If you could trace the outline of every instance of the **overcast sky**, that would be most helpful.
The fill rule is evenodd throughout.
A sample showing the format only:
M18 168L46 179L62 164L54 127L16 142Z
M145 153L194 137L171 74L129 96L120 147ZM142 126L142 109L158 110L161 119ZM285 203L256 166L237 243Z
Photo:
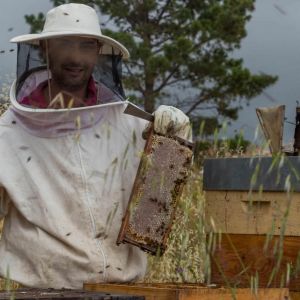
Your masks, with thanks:
M1 74L11 74L15 72L16 66L15 68L16 55L15 51L13 52L9 52L10 49L16 49L16 45L9 43L10 38L19 35L29 32L29 26L25 23L24 15L29 14L43 12L49 10L52 6L49 0L0 0L0 50L5 51L5 53L0 53L0 62Z
M263 72L278 75L279 79L275 85L265 91L275 101L271 101L266 95L262 94L252 101L250 106L243 109L239 115L239 120L232 127L235 129L245 128L246 135L250 140L254 135L254 131L258 123L256 118L255 107L263 106L286 105L286 116L289 121L294 122L295 116L296 101L300 101L300 16L300 0L256 0L256 9L251 20L247 26L248 32L248 36L242 43L242 47L239 53L244 60L246 66L254 72ZM286 123L284 125L284 141L289 143L293 138L294 130L294 126Z
M229 134L233 134L241 129L244 130L246 138L252 140L258 123L255 111L255 107L264 106L272 106L282 104L286 104L286 116L289 121L294 122L296 101L300 101L300 0L256 0L256 8L251 20L247 26L248 34L247 38L243 40L241 50L235 55L243 58L246 66L254 72L263 72L280 76L278 82L263 94L251 101L250 106L245 106L239 115L239 119L233 123L229 130ZM0 0L0 51L6 53L0 53L0 74L14 74L16 62L15 59L16 55L15 51L9 51L12 49L17 49L15 45L8 43L9 39L17 35L28 33L29 28L24 19L24 15L34 13L45 12L51 8L52 6L49 0ZM294 126L285 122L284 141L288 142L293 138Z

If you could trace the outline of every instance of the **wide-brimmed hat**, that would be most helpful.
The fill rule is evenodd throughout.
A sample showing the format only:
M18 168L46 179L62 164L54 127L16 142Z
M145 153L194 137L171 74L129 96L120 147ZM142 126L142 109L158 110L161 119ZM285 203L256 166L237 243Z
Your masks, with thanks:
M47 39L65 36L79 36L96 38L104 45L101 49L101 54L121 54L125 60L129 58L129 52L121 43L109 37L102 34L97 13L92 7L86 5L73 3L66 4L61 5L52 9L47 13L43 31L37 34L27 34L18 36L11 39L11 42L16 43L21 43L23 42L31 44L39 44L39 41Z

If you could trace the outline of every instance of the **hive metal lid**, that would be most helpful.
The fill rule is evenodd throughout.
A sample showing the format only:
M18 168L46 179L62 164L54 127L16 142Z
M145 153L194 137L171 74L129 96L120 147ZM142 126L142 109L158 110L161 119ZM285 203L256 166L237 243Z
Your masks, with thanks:
M284 123L285 105L279 105L281 106L268 107L264 107L256 108L256 112L263 131L267 141L269 141L269 145L271 153L280 153L282 149L282 145L283 129Z
M263 191L285 191L289 189L298 192L300 191L300 157L296 156L286 156L281 158L263 157L239 158L226 158L204 159L203 186L203 190L224 190L247 191L251 190L256 191L263 189Z

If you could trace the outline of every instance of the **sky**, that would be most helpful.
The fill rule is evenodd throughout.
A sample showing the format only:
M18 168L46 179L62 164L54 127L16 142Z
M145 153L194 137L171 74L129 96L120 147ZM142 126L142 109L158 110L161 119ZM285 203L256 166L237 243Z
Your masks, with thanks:
M13 37L23 34L28 33L30 29L25 20L24 15L29 14L36 14L40 12L45 12L51 8L52 6L49 0L0 0L0 51L5 51L5 53L0 53L0 74L14 74L16 69L16 51L10 52L11 48L12 49L16 50L16 45L10 43L9 40Z
M256 0L256 9L252 16L251 20L247 26L248 35L242 42L241 48L237 55L243 58L245 66L255 73L264 72L270 74L279 76L277 83L271 87L265 90L266 94L262 94L252 100L250 105L245 107L239 114L239 118L231 127L229 131L231 132L243 129L247 138L251 140L254 136L255 129L258 125L258 121L255 110L256 107L268 107L285 104L285 116L288 122L295 123L295 111L298 100L300 104L300 7L300 0ZM283 139L286 144L293 140L294 130L294 125L285 122Z
M284 104L286 108L285 116L288 121L293 123L295 119L295 111L298 100L300 104L300 0L256 0L256 8L249 23L247 25L248 36L242 41L241 49L233 55L243 58L245 66L255 73L264 72L270 74L279 76L279 79L275 85L265 90L266 93L262 94L251 101L249 106L244 106L243 110L240 111L238 120L234 121L228 129L227 134L231 136L242 129L246 138L253 141L258 122L255 110L256 107L267 107ZM9 43L9 39L15 36L27 33L29 32L29 26L25 23L24 15L29 14L48 11L52 6L49 0L0 0L0 81L4 74L8 74L13 78L16 67L16 46ZM294 125L285 122L283 139L285 143L292 142L294 131Z

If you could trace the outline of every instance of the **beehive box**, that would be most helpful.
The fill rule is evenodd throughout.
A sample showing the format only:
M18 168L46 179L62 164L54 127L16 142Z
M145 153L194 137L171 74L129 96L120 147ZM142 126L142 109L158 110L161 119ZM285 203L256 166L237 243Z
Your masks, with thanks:
M211 259L211 273L210 278L211 282L227 286L244 287L256 286L261 287L288 287L292 290L300 290L300 216L300 185L298 171L300 171L300 159L296 157L286 157L275 161L270 157L262 158L235 158L209 159L204 162L203 184L205 192L205 217L208 249Z
M171 227L175 212L176 205L188 176L190 166L192 157L192 144L187 141L175 139L151 133L148 137L138 170L126 213L123 220L117 243L129 243L135 245L152 254L163 253L166 246L166 241Z
M14 291L6 292L4 291L0 292L0 299L11 300L11 299L20 300L30 299L31 300L35 299L52 300L60 300L64 299L81 300L81 299L88 300L142 300L146 299L142 296L134 296L126 294L121 295L121 293L114 293L94 291L76 290L68 290L64 289L60 290L50 289L33 289L26 288L20 289Z
M237 289L215 288L210 288L205 286L189 284L144 284L87 284L84 286L86 290L94 291L122 293L124 294L129 293L135 295L140 295L145 297L145 300L233 300L298 300L300 299L299 295L292 295L287 288L281 288L259 289L255 291L248 288Z

